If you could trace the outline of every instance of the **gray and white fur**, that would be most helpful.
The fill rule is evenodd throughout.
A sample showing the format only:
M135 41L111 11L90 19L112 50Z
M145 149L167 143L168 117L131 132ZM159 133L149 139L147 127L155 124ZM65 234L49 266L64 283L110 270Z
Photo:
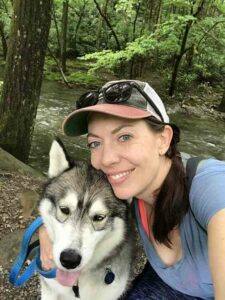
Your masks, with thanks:
M54 140L50 152L49 175L50 181L46 184L40 204L40 212L53 245L53 257L64 284L67 278L76 277L79 290L79 299L71 286L62 285L58 279L47 279L41 276L41 300L72 300L76 299L85 300L115 300L120 298L128 288L131 277L132 230L129 203L114 196L111 187L103 173L94 169L91 165L86 162L78 161L73 164L69 161L65 150L60 141ZM109 276L111 282L105 282Z

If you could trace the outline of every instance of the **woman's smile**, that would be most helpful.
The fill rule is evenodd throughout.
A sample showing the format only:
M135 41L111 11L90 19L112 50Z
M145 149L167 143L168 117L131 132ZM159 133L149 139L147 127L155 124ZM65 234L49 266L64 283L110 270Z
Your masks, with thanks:
M108 180L112 186L114 185L123 183L128 177L129 179L129 176L134 169L131 170L125 171L124 171L111 174L106 174L108 179Z

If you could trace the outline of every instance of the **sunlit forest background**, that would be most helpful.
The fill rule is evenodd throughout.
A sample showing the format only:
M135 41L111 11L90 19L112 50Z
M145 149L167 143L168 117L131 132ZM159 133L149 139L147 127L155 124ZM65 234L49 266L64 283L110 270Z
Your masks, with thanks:
M147 80L166 98L181 103L187 94L202 92L204 90L219 93L219 102L215 105L218 110L225 112L225 2L221 0L92 0L36 0L32 1L24 0L9 1L5 0L0 0L0 57L1 79L0 122L0 146L24 162L28 159L43 79L60 82L69 88L79 85L88 88L97 88L107 80L122 78Z

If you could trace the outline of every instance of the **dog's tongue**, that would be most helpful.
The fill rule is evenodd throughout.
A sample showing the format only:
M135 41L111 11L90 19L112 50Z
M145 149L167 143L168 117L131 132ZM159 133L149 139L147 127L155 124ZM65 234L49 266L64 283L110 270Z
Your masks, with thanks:
M65 286L72 286L77 285L77 281L80 275L80 272L68 272L58 269L56 274L56 278L59 283Z

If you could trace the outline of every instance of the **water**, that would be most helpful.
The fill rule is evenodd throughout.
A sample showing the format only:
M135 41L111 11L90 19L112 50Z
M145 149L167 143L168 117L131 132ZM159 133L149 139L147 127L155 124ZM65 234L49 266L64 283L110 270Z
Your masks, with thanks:
M29 164L45 173L47 171L48 161L48 154L52 140L57 136L62 139L73 158L86 158L90 155L86 146L86 141L85 137L67 137L63 135L62 128L61 126L65 116L73 110L75 101L80 95L86 91L84 88L77 88L69 89L60 83L52 82L44 82L42 89L41 97L36 120ZM225 125L223 121L217 120L211 117L188 115L184 112L175 104L166 105L171 119L181 130L181 135L180 150L194 155L207 157L212 156L225 160Z
M201 116L191 115L193 116L188 116L183 112L172 114L171 117L181 130L181 140L179 150L198 156L208 157L213 156L219 159L225 160L225 122L220 120L216 120L212 117Z
M63 135L62 128L62 123L66 115L72 111L74 107L75 99L87 90L81 88L77 89L78 88L69 89L60 83L52 82L43 82L42 91L40 100L35 124L31 150L29 161L29 164L35 168L45 172L47 171L48 163L48 154L52 141L55 137L59 137L64 143L74 159L87 158L89 155L86 145L86 139L83 137L71 138Z

